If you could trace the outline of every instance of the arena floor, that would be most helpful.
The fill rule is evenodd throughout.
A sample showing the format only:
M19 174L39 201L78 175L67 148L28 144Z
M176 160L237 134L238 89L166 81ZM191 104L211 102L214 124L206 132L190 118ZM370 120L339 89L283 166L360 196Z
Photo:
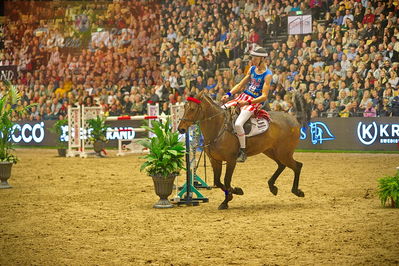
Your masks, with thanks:
M284 171L277 183L279 194L274 197L268 190L266 180L276 169L274 162L262 155L249 158L247 163L238 165L232 184L244 188L245 196L235 196L228 210L220 211L216 209L223 199L223 193L217 189L201 191L211 200L196 207L178 207L171 209L153 209L152 205L157 201L151 178L138 171L142 160L138 156L116 157L112 154L107 158L58 158L55 150L40 150L26 149L16 151L21 161L13 167L13 173L9 183L15 188L0 191L1 210L0 225L0 265L143 265L224 265L317 264L361 264L390 265L399 263L399 209L382 208L376 194L377 178L387 174L392 175L399 164L399 154L353 154L297 153L295 158L304 163L300 187L305 193L305 198L298 198L290 192L293 176L290 170Z

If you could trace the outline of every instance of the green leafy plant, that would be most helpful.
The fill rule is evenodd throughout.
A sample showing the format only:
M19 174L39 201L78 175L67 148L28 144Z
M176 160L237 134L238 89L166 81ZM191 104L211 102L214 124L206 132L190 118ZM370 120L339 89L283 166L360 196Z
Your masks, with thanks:
M17 114L24 114L28 109L37 104L33 104L26 106L18 105L18 101L20 100L21 96L15 87L11 83L7 81L2 81L6 89L3 96L0 99L0 161L3 162L7 161L8 162L17 163L18 159L15 155L11 153L12 148L13 144L11 140L11 136L15 133L14 123L12 119L14 112Z
M395 176L389 176L382 178L378 179L379 185L379 189L378 194L381 201L381 204L385 207L390 200L390 206L394 208L399 208L399 170L398 170Z
M63 132L62 127L63 127L69 124L67 119L61 119L57 121L56 121L53 126L49 129L52 133L54 133L58 136L57 141L57 148L61 149L65 149L67 146L67 142L61 140L61 138L60 138Z
M108 127L105 123L106 119L106 117L98 116L97 117L93 119L89 119L88 122L89 125L92 129L89 139L92 141L101 141L105 142L107 141L106 136Z
M184 161L185 151L184 144L178 140L179 135L178 132L172 132L170 121L169 119L164 122L154 121L152 123L152 128L145 126L141 126L144 128L155 134L155 136L151 138L147 138L136 142L149 149L149 153L141 158L147 159L141 166L141 171L145 170L149 176L159 176L167 178L172 175L178 175L184 167L183 165Z

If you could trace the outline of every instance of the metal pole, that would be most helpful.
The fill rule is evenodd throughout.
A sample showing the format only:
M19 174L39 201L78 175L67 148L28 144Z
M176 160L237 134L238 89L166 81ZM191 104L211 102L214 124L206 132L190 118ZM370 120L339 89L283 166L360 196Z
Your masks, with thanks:
M207 177L206 166L206 154L204 150L203 149L204 155L204 171L205 177L205 181L208 185Z
M191 171L190 152L190 146L189 133L189 129L187 129L187 131L185 135L186 155L186 184L187 188L186 195L186 200L187 202L191 201Z

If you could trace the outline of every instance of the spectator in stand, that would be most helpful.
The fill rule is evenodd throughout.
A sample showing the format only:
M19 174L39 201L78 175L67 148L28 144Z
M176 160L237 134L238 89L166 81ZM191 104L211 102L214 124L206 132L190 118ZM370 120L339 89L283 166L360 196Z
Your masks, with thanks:
M388 44L387 49L385 53L385 57L391 61L389 62L398 62L399 60L399 52L393 49L393 45L392 44Z
M322 6L322 0L310 0L310 1L309 5L312 11L312 14L315 20L319 20L320 18L320 14Z
M130 114L133 115L140 115L144 114L144 107L143 102L140 95L138 94L136 94L134 98L134 102L131 105Z
M378 116L383 117L390 117L392 114L391 106L389 102L389 99L385 98L384 97L381 107L378 108Z
M363 94L363 96L359 106L362 110L363 109L367 108L368 103L372 103L372 100L370 96L370 92L367 90L365 90Z
M362 116L367 117L376 117L377 115L376 109L373 107L373 103L371 102L367 102L366 107L364 111L364 115Z
M347 19L349 19L350 22L353 22L354 21L354 17L353 14L352 14L350 9L346 9L345 12L345 16L344 14L343 21L344 23L348 21Z
M326 117L329 118L333 117L337 117L339 116L339 112L337 108L336 103L335 101L331 101L330 104L329 109L327 109L326 113Z
M341 11L337 10L335 13L335 15L332 22L333 25L338 25L338 26L342 25L344 21L343 20L344 17L342 16Z
M350 106L349 109L349 116L352 117L362 117L363 115L363 110L365 110L358 107L358 102L356 101L354 101L348 105Z
M249 37L248 41L249 45L249 49L248 49L249 51L253 50L256 46L260 44L260 38L258 33L253 29L252 30L251 28Z
M325 113L323 112L325 112L324 107L322 103L315 105L317 106L316 109L314 109L311 115L312 118L321 117L325 117Z
M372 13L370 8L367 8L364 15L362 22L364 24L369 24L369 23L373 24L375 20L375 15Z
M169 103L165 102L162 104L162 107L160 113L163 115L170 115L170 108Z
M395 98L394 96L391 102L391 106L392 116L399 116L399 96L395 96Z

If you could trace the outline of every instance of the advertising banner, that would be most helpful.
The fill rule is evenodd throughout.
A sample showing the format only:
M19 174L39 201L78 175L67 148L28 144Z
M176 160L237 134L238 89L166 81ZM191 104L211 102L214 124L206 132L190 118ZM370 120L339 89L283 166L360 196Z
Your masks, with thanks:
M49 120L44 121L30 122L19 122L13 127L16 129L12 137L12 141L18 145L39 146L56 146L58 136L48 130L54 125L55 121ZM136 128L140 128L143 124L143 121L130 121L122 120L118 121L108 121L109 128L116 131L106 133L109 141L106 146L109 147L117 147L118 143L118 139L133 139L142 138L149 135L144 132L140 132L136 133L132 131L125 131ZM62 129L61 141L68 142L68 129L65 125ZM80 132L81 138L88 138L85 135L86 131L81 129ZM119 132L116 130L126 130Z
M310 15L300 15L298 16L288 16L288 34L292 35L299 34L308 34L312 33L312 16Z
M301 133L301 140L298 149L343 150L374 151L378 150L385 151L399 151L399 117L387 117L381 118L377 117L375 118L320 118L311 122L308 128L302 128Z
M325 150L344 150L367 151L399 151L399 117L386 117L384 118L323 118L312 120L307 128L302 128L298 149ZM36 122L21 122L14 126L17 130L12 137L12 140L19 145L38 145L55 146L57 136L49 131L48 129L52 127L55 121L40 121ZM143 125L142 121L119 120L106 122L114 132L108 132L107 137L109 141L106 146L117 148L117 139L134 139L146 137L148 133L137 133L130 131L124 131L118 132L118 130L123 130L137 128ZM67 126L64 126L61 140L68 141L67 130ZM87 137L82 133L86 131L81 130L81 137Z

